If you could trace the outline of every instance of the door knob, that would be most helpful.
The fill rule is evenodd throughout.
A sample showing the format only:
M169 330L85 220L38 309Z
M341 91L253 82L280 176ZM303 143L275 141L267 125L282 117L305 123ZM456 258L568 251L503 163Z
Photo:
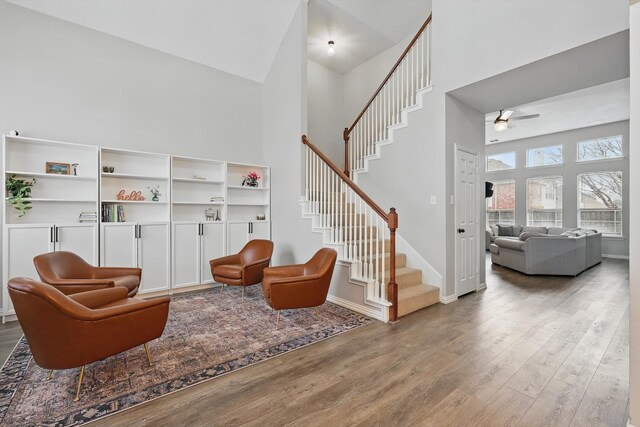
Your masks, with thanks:
M458 228L458 233L464 233L465 231L466 230L462 228Z

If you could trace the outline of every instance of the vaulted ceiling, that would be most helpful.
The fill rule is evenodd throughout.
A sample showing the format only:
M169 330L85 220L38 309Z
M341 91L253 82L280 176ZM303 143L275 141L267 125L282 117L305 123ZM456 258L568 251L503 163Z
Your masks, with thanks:
M7 0L13 3L64 20L96 30L233 74L259 82L264 80L301 0L219 0L211 1L189 0L146 0L124 1L102 0Z

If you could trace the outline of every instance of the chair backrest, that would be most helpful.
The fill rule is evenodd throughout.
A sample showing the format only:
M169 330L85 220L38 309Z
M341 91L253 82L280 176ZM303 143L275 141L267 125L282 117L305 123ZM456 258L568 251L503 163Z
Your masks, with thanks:
M46 369L63 369L77 366L77 362L82 356L82 347L87 344L81 342L83 334L79 333L79 329L86 323L79 319L89 319L92 311L68 297L54 287L28 278L13 278L8 281L8 290L19 321L37 364Z
M337 253L335 250L328 248L321 248L305 265L305 275L316 274L323 276L332 276L337 258Z
M92 266L79 256L71 252L59 251L39 255L34 258L34 265L42 281L49 284L52 280L61 279L88 279L92 278Z
M244 264L248 264L254 261L262 259L271 258L273 251L273 242L269 240L255 239L248 242L242 249L239 254L243 263Z

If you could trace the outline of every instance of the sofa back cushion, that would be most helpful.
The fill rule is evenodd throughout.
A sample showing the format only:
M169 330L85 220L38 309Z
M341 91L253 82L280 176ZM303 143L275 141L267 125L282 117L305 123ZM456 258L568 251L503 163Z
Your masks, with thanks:
M523 226L525 227L522 227L522 232L529 232L536 233L547 234L547 227Z
M509 226L505 225L497 225L498 229L498 236L514 236L514 227L510 225Z
M565 233L569 231L573 232L579 229L575 228L571 228L557 227L549 227L547 233L547 234L554 235L563 235L563 233Z
M555 237L545 233L527 232L525 230L525 232L520 233L519 240L524 241L532 237Z

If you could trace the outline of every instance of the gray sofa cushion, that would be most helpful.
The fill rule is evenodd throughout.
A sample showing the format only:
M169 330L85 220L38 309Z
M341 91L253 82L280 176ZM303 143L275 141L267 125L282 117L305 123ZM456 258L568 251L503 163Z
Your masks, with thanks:
M524 246L526 242L515 239L501 238L500 237L495 240L495 245L501 248L505 248L515 250L524 251Z
M569 231L574 231L578 230L577 228L573 228L555 227L549 227L547 233L547 234L551 235L555 235L557 236Z
M492 253L499 254L499 247L495 244L491 244L489 247L490 252Z
M526 226L522 227L522 232L529 232L538 233L547 234L547 227L539 227Z
M532 237L553 237L549 235L550 234L531 232L522 232L519 237L519 240L524 241Z
M503 236L514 236L514 233L513 226L499 225L497 225L498 229L498 236L502 237Z

